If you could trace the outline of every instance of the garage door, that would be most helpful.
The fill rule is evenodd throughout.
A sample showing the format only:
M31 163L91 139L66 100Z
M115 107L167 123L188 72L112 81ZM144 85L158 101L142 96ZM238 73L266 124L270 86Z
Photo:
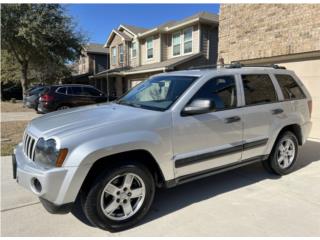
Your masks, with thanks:
M310 137L315 138L320 138L320 60L307 60L309 61L304 61L284 63L279 64L286 67L287 69L295 71L298 77L301 79L311 95L313 100L313 105L312 118L313 126L311 132Z

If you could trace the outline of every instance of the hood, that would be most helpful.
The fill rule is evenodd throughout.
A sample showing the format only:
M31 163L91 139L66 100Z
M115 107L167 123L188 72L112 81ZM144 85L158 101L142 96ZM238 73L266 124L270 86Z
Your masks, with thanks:
M44 136L49 137L61 134L69 134L91 129L97 127L114 123L121 124L127 124L134 119L147 117L154 114L159 114L159 112L137 108L111 103L100 104L87 106L53 112L32 120L28 129L37 136Z

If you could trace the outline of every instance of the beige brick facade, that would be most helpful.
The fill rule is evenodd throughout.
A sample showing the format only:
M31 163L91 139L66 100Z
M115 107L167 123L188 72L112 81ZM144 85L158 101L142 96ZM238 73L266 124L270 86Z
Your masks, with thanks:
M226 64L232 61L255 59L317 51L320 51L320 4L222 4L220 7L219 32L219 58L224 58Z

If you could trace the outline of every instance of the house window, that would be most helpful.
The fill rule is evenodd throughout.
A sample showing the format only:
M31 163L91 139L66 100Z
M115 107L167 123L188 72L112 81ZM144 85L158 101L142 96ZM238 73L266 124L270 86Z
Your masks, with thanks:
M119 62L122 63L124 62L124 51L122 43L120 46L119 44Z
M187 29L186 28L183 32L184 38L184 53L188 53L192 52L192 27Z
M133 42L132 44L131 53L132 58L135 58L137 54L137 42Z
M153 57L153 38L148 38L146 42L147 42L147 59L152 59Z
M173 33L172 37L173 47L173 56L176 56L180 55L181 51L181 41L180 32L176 32L178 33Z
M112 64L115 65L117 60L117 54L116 47L112 47L111 51L112 49Z

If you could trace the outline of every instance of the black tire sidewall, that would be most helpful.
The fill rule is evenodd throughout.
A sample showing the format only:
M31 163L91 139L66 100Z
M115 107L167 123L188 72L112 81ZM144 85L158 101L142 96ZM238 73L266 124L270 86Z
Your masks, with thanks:
M155 186L153 178L149 171L143 166L138 165L134 164L129 164L118 167L114 167L103 173L96 179L93 184L88 193L86 200L84 204L84 211L87 217L92 224L102 229L112 232L120 231L129 228L134 225L138 222L146 215L150 208L153 201L155 190ZM144 182L146 189L146 195L143 203L141 207L138 212L131 217L125 220L117 221L107 218L104 214L102 210L100 205L100 201L101 195L106 184L112 179L117 176L128 172L133 173L139 176Z
M289 132L286 132L282 134L278 140L272 152L270 160L270 165L272 169L276 174L280 175L284 175L292 172L294 169L295 164L297 159L298 153L298 141L296 137L293 133ZM279 145L286 139L291 139L293 142L295 146L295 155L293 160L290 166L286 168L281 168L277 160L277 154L279 147Z

